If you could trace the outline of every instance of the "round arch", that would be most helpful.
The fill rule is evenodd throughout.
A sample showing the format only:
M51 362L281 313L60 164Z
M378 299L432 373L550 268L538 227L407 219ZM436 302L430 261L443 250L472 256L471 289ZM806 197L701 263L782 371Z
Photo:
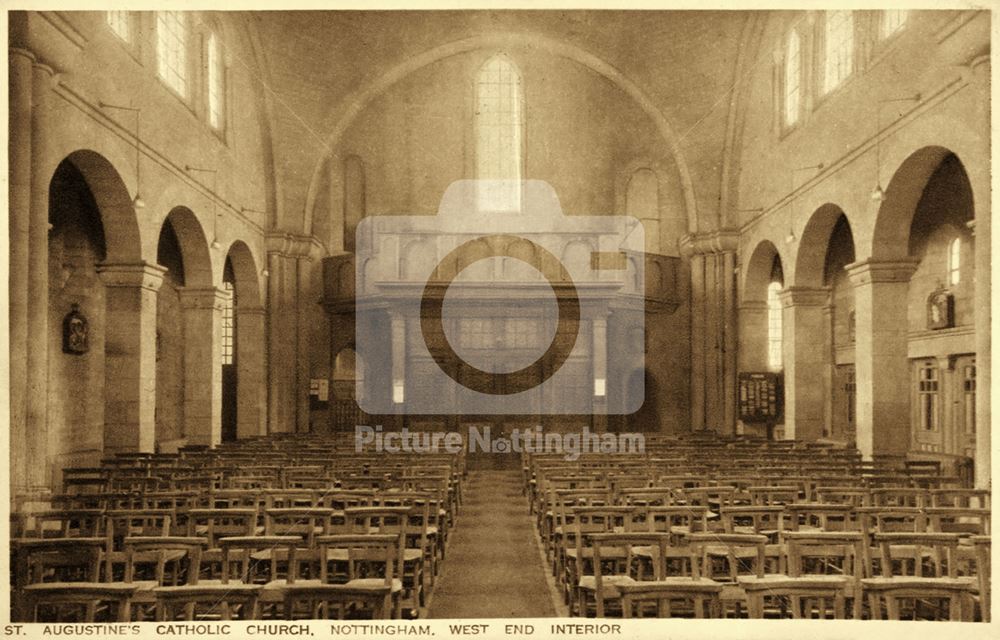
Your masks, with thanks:
M742 302L766 302L767 296L767 288L770 283L775 259L777 259L783 270L784 264L779 251L773 242L765 239L758 242L747 264L744 280Z
M83 149L70 153L65 159L73 165L82 175L97 205L103 229L106 248L105 261L112 264L121 263L137 263L142 260L140 230L138 222L130 194L119 173L105 157L94 151Z
M208 242L200 223L192 211L179 205L170 211L163 224L169 223L172 227L180 244L181 256L183 262L186 286L212 286L214 282L212 275L212 262Z
M940 146L925 146L911 153L902 163L894 173L885 192L885 197L879 208L872 237L872 250L871 259L876 260L891 260L905 258L909 255L909 241L912 222L925 187L936 170L949 155L955 156L961 165L967 188L971 191L968 174L959 157L947 148Z
M824 274L828 244L834 229L840 217L847 216L837 204L827 203L819 207L811 216L802 233L795 258L794 281L795 286L804 287L821 287L824 283Z
M495 49L507 51L518 49L530 49L533 54L543 52L574 61L604 77L636 102L651 120L674 158L681 183L688 223L688 232L698 232L694 186L679 140L671 123L654 102L638 85L613 66L591 53L577 46L536 34L497 33L471 37L432 48L397 65L345 98L340 109L332 119L335 123L325 142L327 153L317 161L310 182L303 214L303 232L308 235L312 233L312 216L321 179L329 157L337 146L342 135L371 102L405 77L422 68L446 58L481 49Z
M235 291L241 305L253 308L261 306L260 284L258 278L258 272L252 252L242 240L236 240L231 244L227 254L233 270Z

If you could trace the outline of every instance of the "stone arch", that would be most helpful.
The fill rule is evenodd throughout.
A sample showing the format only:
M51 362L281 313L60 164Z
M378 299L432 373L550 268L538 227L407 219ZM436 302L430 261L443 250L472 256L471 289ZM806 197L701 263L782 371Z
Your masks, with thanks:
M613 66L595 55L577 46L538 34L495 33L467 38L437 46L398 64L377 78L369 82L342 101L340 109L331 119L335 123L326 139L325 148L330 150L316 163L307 193L303 218L304 234L311 234L313 211L327 158L337 146L342 135L371 102L409 74L438 61L461 54L482 49L508 50L529 48L533 54L543 52L572 60L607 79L636 102L651 120L673 156L681 182L689 230L692 234L698 230L694 184L675 128L653 100L636 83Z
M207 239L200 223L192 211L185 207L179 206L172 209L164 221L164 225L169 223L178 239L184 271L184 282L187 287L198 286L205 287L212 286L214 282L212 274L212 262Z
M100 214L106 248L105 260L109 263L137 263L142 260L140 231L132 199L126 186L119 173L105 157L94 151L82 149L69 154L64 161L68 161L81 173L97 205Z
M757 303L766 302L768 285L771 281L773 269L776 259L783 271L784 265L779 251L773 242L765 239L760 241L754 249L746 265L745 270L742 298L743 303Z
M795 258L794 285L798 287L819 287L823 285L825 266L828 244L835 227L840 217L845 215L842 209L836 204L826 203L819 207L810 217L802 233Z
M941 164L949 155L958 157L947 148L940 146L925 146L911 153L895 171L885 191L885 197L879 208L872 237L872 250L871 259L876 260L893 260L907 257L909 253L909 241L911 226L918 205L928 182ZM963 164L962 169L967 183L969 179Z

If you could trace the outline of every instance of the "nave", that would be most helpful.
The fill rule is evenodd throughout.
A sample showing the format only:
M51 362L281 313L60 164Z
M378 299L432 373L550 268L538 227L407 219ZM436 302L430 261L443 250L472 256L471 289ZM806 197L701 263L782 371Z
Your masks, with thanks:
M61 508L35 513L13 542L15 620L134 620L464 618L541 617L638 617L989 620L990 495L926 465L862 462L857 451L825 445L703 435L686 438L650 437L643 454L585 454L572 462L562 453L523 453L521 469L466 469L466 454L356 454L346 446L291 438L261 438L211 450L192 448L175 455L122 455L104 461L100 468L66 469L64 492L52 500Z

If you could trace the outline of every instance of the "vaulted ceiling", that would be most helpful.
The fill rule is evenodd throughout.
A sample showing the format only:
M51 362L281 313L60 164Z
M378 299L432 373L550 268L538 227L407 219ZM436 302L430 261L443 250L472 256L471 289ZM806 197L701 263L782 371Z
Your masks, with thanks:
M741 53L759 30L760 14L719 11L652 12L646 11L460 11L411 12L387 11L291 11L244 14L259 36L260 56L263 60L276 178L279 229L302 233L314 175L336 144L335 133L364 108L363 97L392 85L411 69L466 48L499 46L508 41L530 52L535 49L572 57L612 80L638 101L663 118L667 132L664 137L677 162L689 174L690 205L696 209L702 228L714 228L727 197L732 140L736 139Z

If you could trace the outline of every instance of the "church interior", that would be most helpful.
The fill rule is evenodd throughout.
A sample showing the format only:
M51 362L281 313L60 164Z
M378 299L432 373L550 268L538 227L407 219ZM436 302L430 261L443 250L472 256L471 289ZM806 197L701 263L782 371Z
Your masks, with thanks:
M893 619L990 622L991 16L987 10L843 10L822 11L18 11L9 13L9 475L11 615L16 622L581 617ZM454 266L468 292L436 335L427 335L424 308L390 306L448 252L428 228L453 184L479 180L480 232L524 214L524 194L542 183L565 217L561 242L477 246ZM513 303L494 280L523 285L513 263L601 265L585 230L624 216L640 222L644 238L623 256L620 299L575 322L565 362L525 366L530 382L496 373L566 337L540 319L544 296ZM642 436L642 452L475 451L466 445L471 427L507 438L518 429L556 438L582 432ZM458 449L392 451L357 444L356 428L379 425L381 433L459 433ZM441 362L452 343L495 369L480 378ZM587 302L614 287L603 281L576 283ZM448 386L453 381L497 400L476 404ZM388 270L361 258L375 247L390 251ZM403 215L413 219L402 233L379 235Z

